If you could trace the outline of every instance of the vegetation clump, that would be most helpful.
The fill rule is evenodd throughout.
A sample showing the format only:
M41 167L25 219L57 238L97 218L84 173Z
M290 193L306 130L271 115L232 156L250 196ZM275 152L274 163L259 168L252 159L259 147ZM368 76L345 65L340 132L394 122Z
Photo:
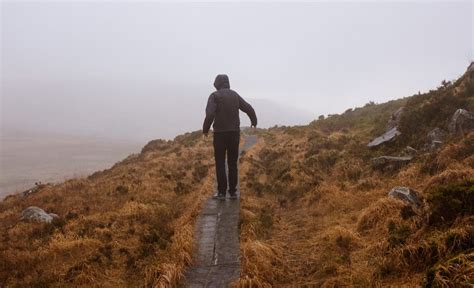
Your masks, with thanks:
M428 190L427 195L427 201L430 206L430 223L434 225L446 224L450 224L458 217L473 215L474 213L474 179L470 179L461 182L437 186Z
M446 261L438 264L428 270L425 277L424 287L428 288L435 287L472 287L474 284L474 252L466 254L461 254Z

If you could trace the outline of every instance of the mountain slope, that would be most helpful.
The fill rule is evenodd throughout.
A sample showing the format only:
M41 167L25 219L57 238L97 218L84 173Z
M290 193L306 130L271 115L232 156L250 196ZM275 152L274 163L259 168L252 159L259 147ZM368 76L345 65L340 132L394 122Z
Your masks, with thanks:
M451 117L458 108L474 111L474 71L470 71L453 83L446 83L434 91L380 104L373 103L301 126L258 129L259 142L240 159L240 175L242 191L240 228L241 234L242 275L239 284L243 287L287 287L392 286L467 287L473 283L474 218L473 213L474 133L444 133L439 144L426 135L435 128L449 131ZM42 185L27 193L7 197L0 204L0 283L7 287L25 286L32 287L116 287L141 286L172 287L178 285L191 260L195 219L203 202L213 193L214 175L211 138L202 138L200 130L176 137L173 141L155 140L147 144L139 154L130 156L107 170L97 172L84 179L73 179L57 185ZM30 206L36 206L58 215L51 223L39 223L19 220L22 210ZM389 197L387 193L396 186L406 186L416 192L420 202L410 202ZM366 144L392 127L394 123L401 134L392 140L370 149ZM392 160L403 155L410 163Z
M257 149L243 159L243 184L246 188L242 200L241 250L243 257L243 274L240 282L242 286L273 287L277 286L320 287L418 286L423 284L428 287L470 287L474 282L474 241L474 134L445 136L443 146L438 150L429 147L427 133L437 127L448 130L451 117L459 107L473 111L474 89L474 72L470 71L453 84L448 84L426 94L413 96L379 105L373 104L314 122L307 126L275 128L260 132L262 140ZM367 147L367 143L387 129L387 122L400 107L404 107L398 125L401 135L394 140L373 148ZM381 155L398 156L414 152L413 147L418 151L409 164L400 163L379 168L372 159ZM397 186L406 186L416 192L422 205L388 197L387 193Z

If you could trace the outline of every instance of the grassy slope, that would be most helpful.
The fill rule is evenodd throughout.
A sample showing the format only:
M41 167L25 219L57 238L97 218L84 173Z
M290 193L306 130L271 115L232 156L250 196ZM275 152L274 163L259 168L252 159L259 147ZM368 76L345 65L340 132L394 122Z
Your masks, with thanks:
M210 140L201 140L199 132L178 137L175 141L166 142L158 140L150 142L139 155L132 156L105 171L96 173L85 179L74 179L58 185L48 186L26 198L11 196L0 202L0 282L3 286L42 287L50 286L63 287L91 286L102 287L136 287L157 284L164 286L174 285L180 278L185 267L191 260L193 239L194 221L202 203L213 190L213 173L209 173L212 160ZM50 224L18 222L21 210L31 205L37 206L60 215L61 219Z
M410 97L378 105L372 104L299 127L284 127L261 130L259 144L241 159L243 193L241 214L242 286L348 286L416 285L426 280L435 283L463 281L462 277L472 276L473 219L471 205L461 205L470 199L469 184L454 186L457 182L473 178L474 155L474 133L462 138L452 138L439 153L421 154L410 164L399 171L382 173L371 169L370 159L381 154L399 154L407 144L421 149L425 133L436 126L446 129L446 120L459 106L473 110L474 83L465 76L454 84L423 95ZM0 203L0 282L6 286L40 287L45 286L98 286L102 287L175 286L180 280L184 270L191 260L194 221L202 203L212 192L214 177L211 139L200 139L200 132L179 136L172 142L151 141L140 154L130 157L108 170L96 173L85 179L74 179L58 185L44 187L27 198L12 195ZM397 141L376 149L368 149L366 145L370 139L384 131L386 122L392 112L405 105L400 129L404 134ZM386 198L387 191L397 185L407 185L419 191L427 202L424 209L413 211L400 201ZM21 210L33 204L61 216L60 220L50 224L18 222ZM453 191L467 196L461 200L451 196Z
M397 171L387 172L373 171L369 160L377 155L401 155L406 144L421 149L426 139L426 133L436 127L447 129L448 120L457 108L474 109L474 75L466 75L453 84L428 93L378 105L370 105L300 127L284 127L261 131L261 140L256 149L242 159L244 176L242 183L246 188L242 199L241 244L243 259L243 272L240 282L241 286L273 287L290 286L300 287L381 286L418 286L423 284L443 287L468 286L474 284L474 219L472 215L474 207L474 132L464 137L454 137L437 153L420 152L413 162ZM400 126L403 135L396 141L375 149L366 148L366 143L383 131L391 113L403 105L405 109ZM420 209L413 209L402 201L388 198L386 193L395 186L409 186L420 193L426 204Z

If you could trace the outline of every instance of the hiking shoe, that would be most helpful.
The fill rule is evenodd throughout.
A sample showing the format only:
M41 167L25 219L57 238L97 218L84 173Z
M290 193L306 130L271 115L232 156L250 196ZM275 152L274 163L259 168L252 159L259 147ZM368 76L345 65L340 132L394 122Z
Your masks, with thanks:
M237 199L238 197L236 193L235 192L233 193L229 193L230 195L230 199Z
M221 200L225 200L226 196L225 194L220 193L216 193L215 195L214 193L213 199Z

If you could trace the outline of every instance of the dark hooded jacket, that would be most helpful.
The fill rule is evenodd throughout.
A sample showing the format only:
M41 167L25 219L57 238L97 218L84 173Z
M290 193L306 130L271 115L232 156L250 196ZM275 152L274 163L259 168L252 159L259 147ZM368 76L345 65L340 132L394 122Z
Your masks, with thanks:
M203 126L203 133L207 134L213 122L213 126L214 132L239 131L240 129L239 109L246 113L249 117L251 121L251 125L256 126L257 124L257 118L254 110L251 105L246 102L238 93L230 89L229 79L227 75L220 74L216 77L214 85L217 90L209 96L206 111L206 115Z

